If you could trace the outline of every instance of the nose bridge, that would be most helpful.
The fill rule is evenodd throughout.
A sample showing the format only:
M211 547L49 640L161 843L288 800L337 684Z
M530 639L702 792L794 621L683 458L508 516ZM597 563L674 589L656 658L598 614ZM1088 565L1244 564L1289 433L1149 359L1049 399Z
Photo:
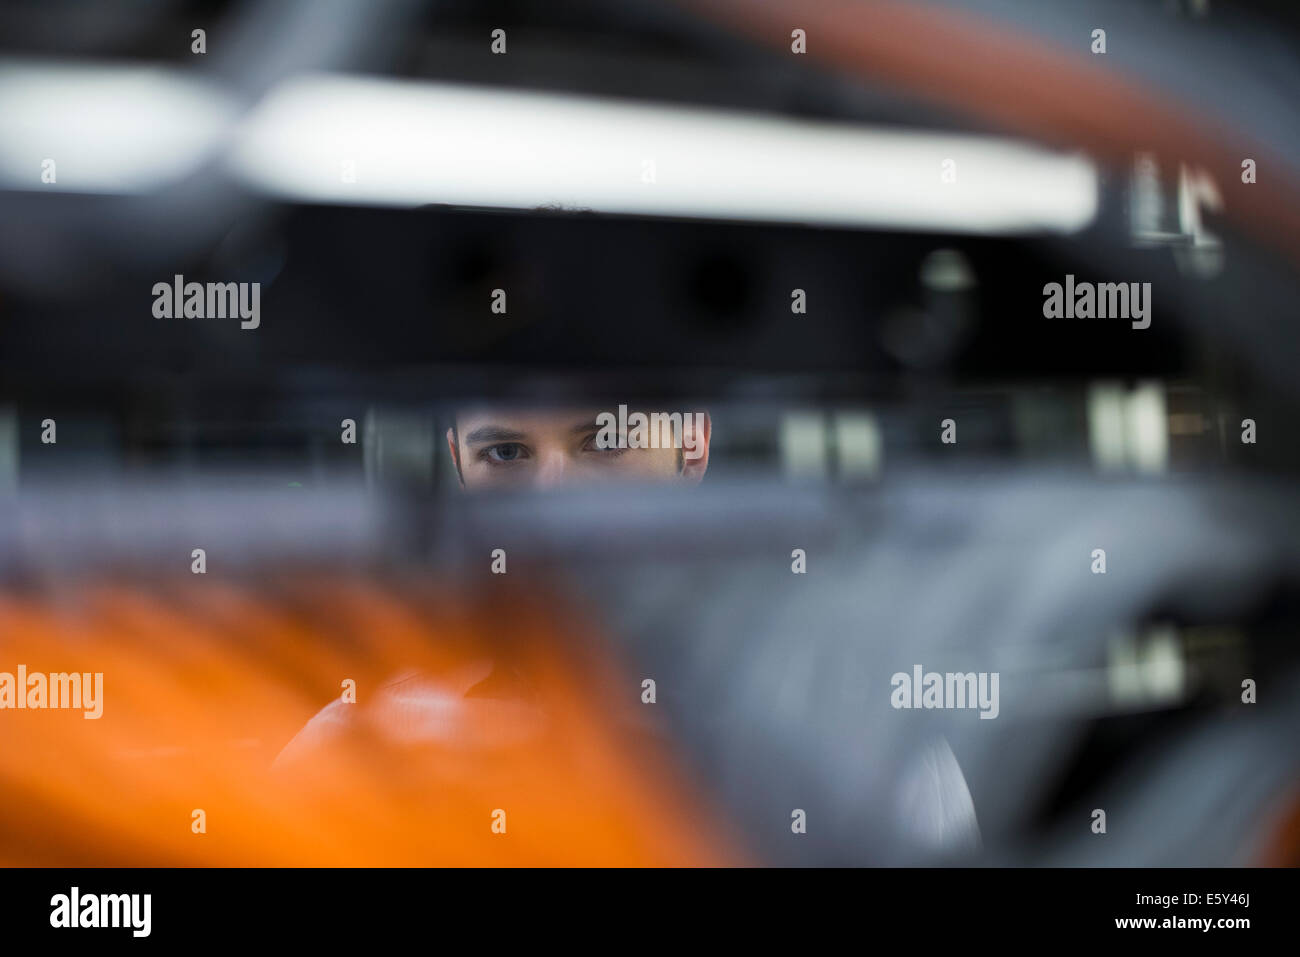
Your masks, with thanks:
M568 465L566 453L559 448L547 450L540 455L536 484L542 487L560 484L565 480Z

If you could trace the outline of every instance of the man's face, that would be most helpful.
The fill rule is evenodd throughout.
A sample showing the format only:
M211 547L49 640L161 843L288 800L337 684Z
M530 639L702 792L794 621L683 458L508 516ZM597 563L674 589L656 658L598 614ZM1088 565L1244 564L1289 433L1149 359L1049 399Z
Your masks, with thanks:
M458 464L463 486L469 490L493 487L545 487L615 480L637 482L673 481L698 482L707 467L710 423L707 413L682 415L678 442L655 441L656 447L629 447L628 429L609 429L607 414L603 436L599 410L532 410L501 408L462 409L456 416L456 427L448 430L447 438L453 461ZM607 447L611 433L621 439L614 448ZM666 429L661 431L665 439L671 432Z

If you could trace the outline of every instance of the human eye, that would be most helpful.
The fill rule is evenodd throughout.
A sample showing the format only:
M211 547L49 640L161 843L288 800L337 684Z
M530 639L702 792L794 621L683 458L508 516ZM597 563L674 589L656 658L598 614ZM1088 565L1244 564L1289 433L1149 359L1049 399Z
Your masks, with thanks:
M521 444L511 442L492 445L481 450L478 454L480 458L494 465L507 465L518 461L527 457L527 448Z
M616 457L623 454L626 450L625 443L620 441L617 446L607 447L603 447L597 443L598 432L587 438L582 447L583 452L591 452L601 456Z

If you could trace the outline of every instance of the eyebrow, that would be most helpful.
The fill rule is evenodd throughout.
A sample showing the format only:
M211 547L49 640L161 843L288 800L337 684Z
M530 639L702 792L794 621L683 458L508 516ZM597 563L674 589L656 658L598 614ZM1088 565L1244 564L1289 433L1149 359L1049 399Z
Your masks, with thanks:
M464 440L467 445L483 442L517 441L526 438L524 433L497 426L490 425L477 428L466 436Z

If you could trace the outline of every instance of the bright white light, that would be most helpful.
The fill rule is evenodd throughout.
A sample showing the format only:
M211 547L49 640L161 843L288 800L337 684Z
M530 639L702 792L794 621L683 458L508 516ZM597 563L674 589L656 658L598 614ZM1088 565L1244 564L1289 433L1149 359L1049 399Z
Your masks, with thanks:
M1130 392L1120 385L1109 383L1100 383L1090 386L1087 397L1090 440L1094 463L1099 469L1112 471L1130 467L1141 473L1157 474L1167 470L1169 454L1169 417L1167 413L1164 386L1157 382L1140 384Z
M294 200L400 206L431 203L525 209L551 204L615 213L981 233L1072 232L1091 223L1097 208L1097 173L1090 160L991 137L895 131L708 109L649 105L600 98L329 75L299 76L276 88L237 126L235 105L224 94L178 71L151 67L68 66L0 61L0 187L81 192L150 192L197 169L210 156L224 157L235 175L257 190ZM56 183L41 181L44 161L55 162Z
M843 412L835 417L835 443L841 478L877 477L882 470L884 441L882 431L876 416L866 412Z
M233 104L217 91L173 71L152 67L67 66L5 61L0 62L0 185L9 188L81 193L125 193L153 191L197 168L238 114Z
M1090 386L1087 395L1087 412L1092 458L1097 468L1104 471L1115 471L1124 468L1127 461L1126 432L1126 394L1123 386L1112 383L1098 383Z
M1164 389L1160 383L1146 383L1135 389L1129 400L1126 412L1127 441L1132 462L1139 471L1146 473L1159 473L1166 470L1168 463L1168 420Z
M244 126L231 162L245 179L268 192L309 201L405 206L438 203L524 209L553 204L617 213L874 226L889 228L986 233L1078 230L1094 219L1097 203L1097 174L1089 160L988 137L887 131L705 109L645 105L597 98L334 76L295 78L268 95ZM954 160L955 182L942 182L943 161Z

